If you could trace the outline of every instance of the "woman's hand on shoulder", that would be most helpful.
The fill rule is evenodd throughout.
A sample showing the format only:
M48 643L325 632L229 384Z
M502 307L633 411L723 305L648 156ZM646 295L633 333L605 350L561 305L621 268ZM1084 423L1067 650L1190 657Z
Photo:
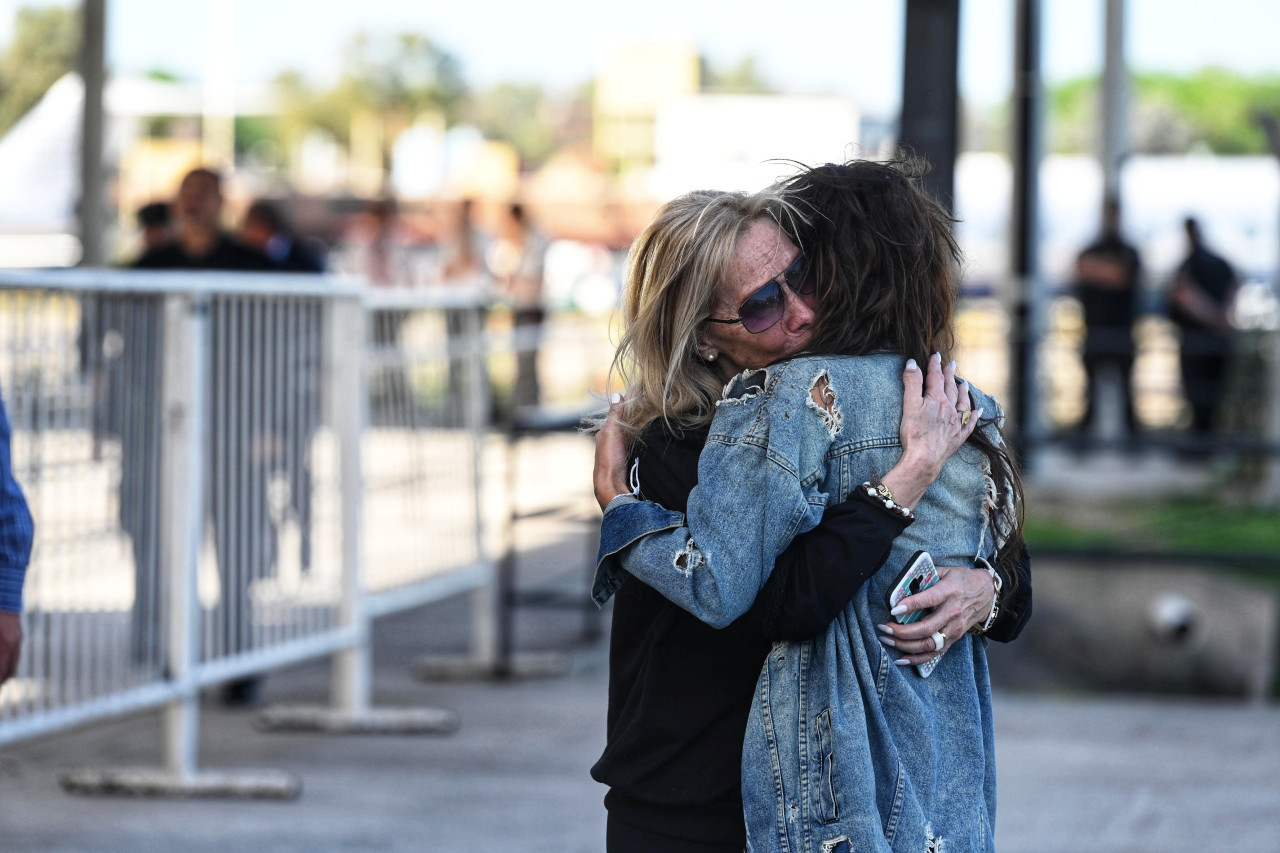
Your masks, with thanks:
M903 453L898 464L881 478L894 495L896 502L913 508L945 464L977 427L983 410L971 411L972 403L967 382L956 383L954 361L943 367L939 353L929 358L926 371L922 372L913 360L909 360L904 371L903 412L899 430Z
M614 394L606 420L596 435L593 478L595 496L601 509L605 509L611 500L619 495L631 493L627 483L627 465L628 459L626 434L618 420L625 399L622 395Z
M945 652L972 627L985 621L990 614L995 593L989 574L985 571L964 566L942 566L938 568L940 580L927 589L901 600L902 613L933 609L915 623L903 624L892 621L878 627L879 640L900 654L895 662L902 665L922 663ZM941 649L937 649L937 635L944 637Z

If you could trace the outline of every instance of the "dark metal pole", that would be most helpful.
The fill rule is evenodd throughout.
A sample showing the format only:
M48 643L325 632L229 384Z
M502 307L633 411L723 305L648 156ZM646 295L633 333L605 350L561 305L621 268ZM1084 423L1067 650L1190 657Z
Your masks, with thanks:
M1041 0L1016 0L1016 36L1014 84L1012 244L1011 272L1018 291L1013 308L1013 361L1011 373L1015 425L1014 444L1025 465L1032 448L1036 431L1035 343L1040 298L1039 265L1037 237L1038 225L1038 193L1041 134L1042 88L1040 74Z
M1267 361L1269 372L1269 396L1267 432L1265 439L1274 447L1280 446L1280 329L1272 332ZM1268 463L1268 472L1261 491L1263 501L1272 505L1280 505L1280 457L1272 455ZM1255 116L1264 131L1271 151L1280 164L1280 122L1276 115L1260 112ZM1277 269L1274 293L1280 293L1280 268Z
M951 210L953 204L955 163L958 150L958 86L959 0L906 0L903 87L899 143L928 158L934 168L925 179L925 187Z
M84 91L80 161L80 193L77 210L80 241L82 246L81 266L101 266L105 259L104 225L105 219L103 160L105 64L105 0L82 0L82 43L80 53L80 70Z

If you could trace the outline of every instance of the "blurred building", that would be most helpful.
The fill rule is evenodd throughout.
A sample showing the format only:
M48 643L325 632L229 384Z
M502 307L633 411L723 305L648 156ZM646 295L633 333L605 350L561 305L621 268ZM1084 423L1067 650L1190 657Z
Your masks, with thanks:
M698 48L692 41L676 38L624 42L608 50L599 65L594 98L594 151L600 162L614 172L624 172L631 168L648 166L654 159L655 126L660 109L675 99L695 94L700 90L701 74Z

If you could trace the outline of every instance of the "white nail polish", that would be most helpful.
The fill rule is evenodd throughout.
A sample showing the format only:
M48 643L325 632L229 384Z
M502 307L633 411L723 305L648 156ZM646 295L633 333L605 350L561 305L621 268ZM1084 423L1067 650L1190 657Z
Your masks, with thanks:
M889 613L894 616L898 616L902 615L907 612L907 607L903 604L899 604L893 608Z
M881 643L890 648L897 648L896 644L893 640L886 636L881 636L877 639L879 639Z
M892 636L893 634L892 628L886 624L877 624L877 629L882 633Z
M906 369L910 371L915 371L919 369L917 364L915 360L912 358L907 361L906 365Z
M894 664L898 666L905 666L910 665L910 661L905 658L901 658L894 661Z
M617 404L621 402L622 398L620 393L614 393L611 397L611 404Z

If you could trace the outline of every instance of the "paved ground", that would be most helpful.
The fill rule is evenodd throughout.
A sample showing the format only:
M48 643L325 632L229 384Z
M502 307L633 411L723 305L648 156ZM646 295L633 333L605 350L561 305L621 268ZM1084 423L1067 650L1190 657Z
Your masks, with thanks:
M258 853L352 853L437 851L451 853L504 849L533 853L598 853L603 847L603 791L586 773L603 742L606 672L604 643L580 644L578 613L528 609L519 615L518 644L524 650L564 649L573 663L567 676L537 680L422 685L409 677L409 665L418 653L457 651L465 635L466 601L452 600L386 619L376 628L376 699L379 705L444 706L460 713L462 728L452 735L420 737L336 737L258 733L250 724L251 713L205 704L201 761L206 768L270 767L290 770L303 778L304 793L293 803L158 801L70 797L57 788L58 771L76 767L157 764L160 755L158 714L144 714L0 750L0 851L7 853L109 853L247 851ZM1000 799L997 838L1001 851L1280 851L1280 706L1220 701L1102 696L1067 692L1044 674L1047 668L1010 648L992 655L999 688L996 698ZM325 701L328 667L318 662L270 676L264 696L269 701ZM534 576L580 560L583 542L568 535L538 547L525 565Z

